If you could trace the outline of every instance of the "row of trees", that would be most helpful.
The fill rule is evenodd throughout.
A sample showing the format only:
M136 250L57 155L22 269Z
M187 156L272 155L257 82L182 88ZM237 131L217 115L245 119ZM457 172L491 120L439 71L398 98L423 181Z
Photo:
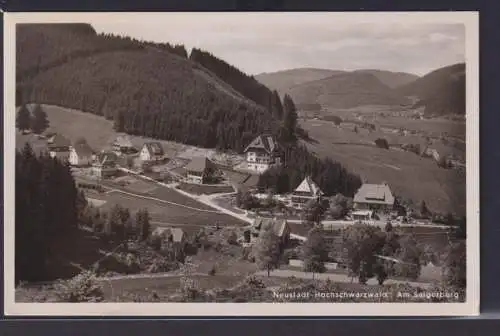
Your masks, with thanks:
M15 276L16 282L23 280L39 281L47 278L46 265L55 255L54 247L56 243L72 233L78 224L79 211L83 208L84 202L76 187L68 165L46 155L36 156L30 146L26 144L24 148L16 153L15 163L16 167L15 184L16 199L15 210Z
M79 221L81 225L91 228L95 234L109 240L113 240L118 242L122 242L131 239L139 241L147 241L150 237L151 230L150 217L148 210L144 209L137 211L134 216L129 209L121 206L117 204L108 211L98 209L90 205L86 205L83 210Z
M348 171L339 163L328 158L322 159L309 152L305 146L299 145L287 146L285 150L285 164L281 166L271 168L259 176L258 187L264 190L271 188L278 193L285 193L293 191L300 183L307 174L315 181L326 196L335 195L339 193L349 197L352 197L362 184L360 177Z
M401 233L393 229L392 225L388 223L383 231L377 227L364 224L357 224L341 229L341 245L337 246L329 244L323 228L318 224L326 210L325 206L318 203L316 207L310 207L307 220L311 228L304 243L300 249L300 256L303 261L303 269L307 272L318 273L326 272L325 262L330 261L330 252L336 252L347 266L351 276L358 278L359 282L364 284L369 279L375 277L381 285L388 277L393 276L416 280L420 274L421 266L430 261L437 262L437 256L429 250L429 246L420 244L414 235ZM448 286L464 289L466 276L465 269L465 238L460 228L451 231L451 241L445 252L443 265L444 265L443 283ZM271 225L263 229L255 246L255 259L259 267L267 271L269 276L271 270L279 267L283 247L278 236L274 232ZM333 251L338 247L343 251ZM344 203L341 199L339 203Z
M36 134L40 134L44 131L49 127L49 123L46 112L43 109L40 104L35 104L32 113L25 104L22 104L19 109L16 116L16 127L21 131L26 131L30 130Z

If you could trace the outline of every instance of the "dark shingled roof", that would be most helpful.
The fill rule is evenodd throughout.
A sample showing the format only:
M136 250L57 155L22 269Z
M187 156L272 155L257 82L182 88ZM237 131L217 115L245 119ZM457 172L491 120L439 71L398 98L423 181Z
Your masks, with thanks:
M245 148L245 152L246 152L250 149L262 149L266 151L266 152L270 154L277 151L278 149L278 144L275 140L273 136L269 135L261 135L256 138Z
M48 140L49 148L60 147L69 147L71 144L70 140L65 137L62 135L57 133L50 138Z
M195 157L189 162L190 163L184 167L188 171L202 172L209 168L215 168L215 164L212 161L205 157Z

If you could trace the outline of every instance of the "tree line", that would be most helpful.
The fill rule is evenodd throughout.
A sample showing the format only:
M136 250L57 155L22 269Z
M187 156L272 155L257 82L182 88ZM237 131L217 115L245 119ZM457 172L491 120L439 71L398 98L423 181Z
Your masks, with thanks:
M79 215L84 203L82 195L78 192L71 174L69 165L47 155L36 156L27 143L24 148L16 153L15 164L16 168L15 181L16 202L15 207L15 276L16 282L23 280L39 281L45 279L48 274L46 273L48 262L56 256L55 244L69 235L77 228Z
M340 193L351 198L360 187L362 182L360 177L348 171L339 163L327 158L321 159L312 153L308 151L306 147L302 145L294 145L285 147L285 163L281 166L271 168L259 176L258 187L262 189L267 189L272 188L278 193L287 193L293 191L302 181L306 176L310 176L325 194L327 196L335 195Z

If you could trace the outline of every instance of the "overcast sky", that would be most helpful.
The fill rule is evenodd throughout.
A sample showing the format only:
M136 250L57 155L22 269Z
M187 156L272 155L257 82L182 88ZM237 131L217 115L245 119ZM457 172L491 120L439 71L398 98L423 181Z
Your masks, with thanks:
M442 23L435 21L415 24L415 20L394 21L394 15L391 20L367 15L357 16L355 20L346 20L336 16L295 13L282 14L258 13L164 13L144 17L137 15L134 20L126 19L117 20L113 18L95 20L90 22L98 32L111 32L151 41L177 43L184 44L189 51L193 46L210 52L249 74L255 74L302 67L309 67L348 70L373 68L377 69L408 72L422 75L439 67L465 61L465 26L459 23Z

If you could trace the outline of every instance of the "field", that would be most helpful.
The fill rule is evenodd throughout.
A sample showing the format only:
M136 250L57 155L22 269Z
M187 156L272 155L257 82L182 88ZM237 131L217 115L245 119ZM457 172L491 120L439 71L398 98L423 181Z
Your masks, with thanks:
M209 195L213 194L226 193L230 193L234 191L233 187L226 185L203 185L195 184L181 183L178 188L182 190L191 194L199 195L204 194Z
M102 117L89 113L82 112L77 110L57 106L47 105L41 105L47 114L50 123L49 130L60 133L73 142L79 138L84 137L92 148L97 151L108 149L117 136L122 134L114 131L112 122ZM212 155L216 152L214 150L195 148L185 145L169 141L159 140L138 136L134 136L130 135L131 142L137 148L141 148L143 144L149 141L157 141L161 143L167 156L179 156L189 159L195 155Z
M325 157L330 157L334 160L340 162L353 172L360 175L367 183L378 183L387 182L395 194L404 198L412 200L417 206L423 199L432 211L444 213L450 211L464 215L466 202L465 177L455 170L446 170L439 167L433 160L421 157L413 153L393 149L387 150L378 148L373 145L373 141L383 135L377 132L369 133L365 130L355 133L349 130L335 127L332 123L315 120L302 121L302 127L308 131L310 135L317 142L309 143L308 147L319 155ZM394 134L392 138L385 136L392 143L406 142Z

